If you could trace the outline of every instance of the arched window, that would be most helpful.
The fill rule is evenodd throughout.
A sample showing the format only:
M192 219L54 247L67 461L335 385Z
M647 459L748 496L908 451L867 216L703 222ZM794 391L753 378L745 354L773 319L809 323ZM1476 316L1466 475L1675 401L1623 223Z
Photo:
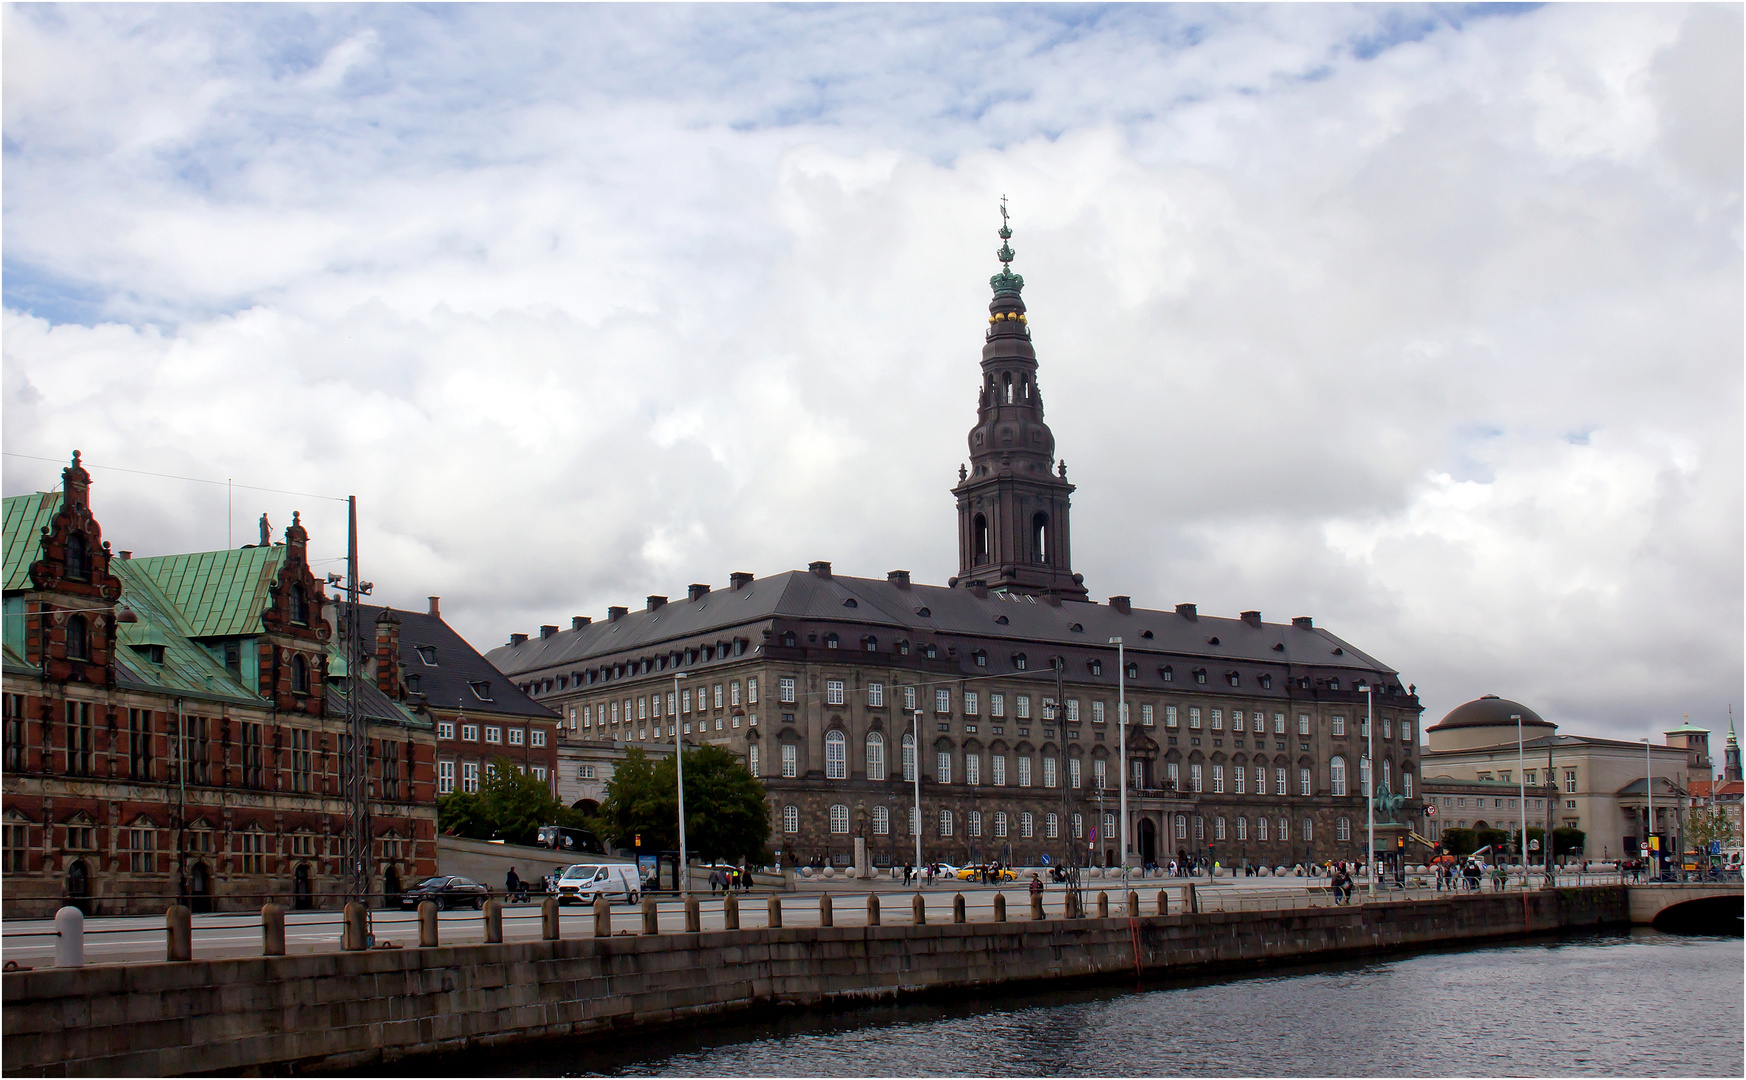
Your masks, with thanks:
M1351 823L1349 818L1342 816L1337 819L1336 826L1336 839L1341 842L1350 842L1351 838Z
M787 631L782 634L781 643L783 647L795 647L796 643L796 635L791 631Z
M1008 837L1008 814L1004 811L996 811L994 814L994 837L1002 839Z
M967 836L973 839L978 839L982 837L982 818L980 812L972 810L967 812Z
M799 807L792 805L786 805L783 809L783 830L785 834L793 835L799 832Z
M1072 824L1073 834L1076 839L1083 839L1085 834L1084 831L1084 819L1081 813L1076 812L1072 814Z
M913 783L916 778L916 761L914 735L907 732L902 738L901 748L902 756L902 771L904 783Z
M843 804L833 804L829 810L829 824L830 832L835 835L846 835L849 831L849 808Z
M984 515L979 513L974 516L973 523L973 552L976 565L986 562L989 550L989 529L987 519Z
M866 739L866 775L869 780L887 780L885 757L885 744L882 734L876 731L869 733Z
M759 747L757 743L748 744L747 757L748 771L754 776L760 776Z
M291 672L292 690L296 693L308 693L310 688L309 664L303 656L297 655L291 660Z
M873 636L869 636L865 639L864 646L866 652L874 652L878 651L878 639Z
M1248 819L1242 816L1236 817L1235 828L1236 828L1235 837L1238 841L1246 841L1248 838Z
M833 730L826 733L825 742L827 779L841 780L846 778L846 739L843 731Z
M1407 771L1403 767L1402 778L1402 792L1403 796L1409 799L1413 797L1413 776L1411 772Z
M1347 785L1346 764L1343 757L1336 755L1330 761L1330 794L1334 796L1347 796Z
M952 837L954 828L953 815L950 810L940 810L939 815L939 836L943 838Z
M79 532L70 532L66 545L66 569L68 578L77 581L85 581L89 579L91 570L88 541L85 535Z
M882 806L875 806L872 811L872 819L873 831L875 835L888 835L890 831L890 820L888 807Z
M1174 835L1177 840L1183 840L1187 838L1187 816L1183 814L1176 814L1174 821Z
M1013 663L1016 670L1027 670L1028 666L1028 661L1025 653L1018 653L1013 656Z
M1269 832L1268 819L1263 816L1256 817L1256 838L1258 842L1267 842L1269 839Z
M299 625L309 625L309 607L307 595L301 585L293 585L290 598L290 618L292 623Z
M1013 378L1011 372L1005 374L1004 379L1004 404L1012 404L1014 400L1013 385Z
M66 627L66 651L69 659L78 660L89 660L89 627L84 615L73 615L68 620Z
M1032 549L1034 561L1041 563L1048 563L1050 554L1047 543L1047 530L1049 519L1046 513L1039 512L1034 515L1032 524L1033 538Z
M1301 824L1301 828L1300 839L1306 844L1313 841L1313 820L1309 817L1303 817Z

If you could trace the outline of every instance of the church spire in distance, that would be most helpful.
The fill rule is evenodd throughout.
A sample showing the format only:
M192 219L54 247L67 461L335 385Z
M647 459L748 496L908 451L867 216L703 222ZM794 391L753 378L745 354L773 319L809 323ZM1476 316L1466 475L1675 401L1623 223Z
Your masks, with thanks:
M997 255L1002 269L989 280L993 294L982 356L982 380L976 424L969 434L970 463L954 490L959 509L960 571L956 584L1084 601L1087 592L1070 563L1069 502L1074 486L1066 481L1064 464L1056 471L1054 436L1044 420L1035 353L1022 294L1024 279L1012 271L1011 218L1003 195Z

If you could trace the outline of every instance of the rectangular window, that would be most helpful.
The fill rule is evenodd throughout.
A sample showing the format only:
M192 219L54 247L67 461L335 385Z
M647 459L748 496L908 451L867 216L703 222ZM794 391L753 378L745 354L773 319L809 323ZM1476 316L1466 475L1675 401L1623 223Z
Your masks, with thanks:
M1147 727L1155 726L1154 713L1154 706L1150 703L1145 703L1141 705L1141 725Z
M741 703L741 685L738 681L734 681L729 684L729 706L739 706Z
M1092 702L1092 723L1105 723L1105 703L1099 699Z
M1223 794L1225 790L1225 770L1223 764L1214 764L1212 767L1212 789L1214 794Z
M827 696L826 701L827 705L840 706L845 704L845 684L843 680L826 680Z
M719 709L723 708L724 696L724 691L723 684L714 684L712 689L713 705L714 709Z
M382 795L384 799L397 800L401 797L400 788L400 771L399 744L384 738L381 742L382 760Z
M1174 728L1178 727L1178 711L1176 706L1172 705L1165 706L1165 726L1168 728Z
M253 723L242 723L241 727L242 743L242 777L244 786L258 789L264 786L263 766L262 725Z
M1222 709L1210 709L1210 730L1214 732L1222 732L1224 729L1224 721Z
M1203 790L1203 771L1202 764L1198 762L1190 763L1190 779L1191 791L1195 793L1201 793Z
M462 781L463 791L467 793L477 793L479 789L479 767L477 762L463 762L462 767Z
M312 790L311 732L306 729L292 729L291 734L292 781L293 791L306 793Z
M1029 695L1018 695L1016 698L1016 717L1022 720L1031 718L1031 700Z
M974 786L980 784L980 754L974 753L967 753L964 760L965 768L965 783Z
M1411 721L1407 720L1400 720L1400 739L1404 742L1410 742L1412 737L1411 726Z
M1537 783L1537 772L1534 770L1524 770L1524 784L1534 787Z
M155 854L157 832L152 828L135 828L129 830L130 873L157 873L157 866Z
M136 780L150 780L154 778L152 755L152 714L150 710L129 708L128 726L130 769L129 775Z
M989 713L992 718L999 719L1005 716L1005 695L1001 693L989 693Z
M1066 723L1076 723L1080 722L1080 704L1078 699L1067 699L1066 703Z
M1058 782L1057 771L1057 759L1052 756L1044 756L1043 761L1043 787L1052 789L1056 787Z
M512 728L508 729L507 733L508 737L508 745L515 746L523 745L524 731L520 728Z
M790 743L784 743L781 748L781 775L785 778L795 778L797 774L797 753L795 745Z
M1032 784L1032 759L1027 755L1021 755L1016 758L1018 786L1029 788Z
M915 711L917 707L916 687L912 686L904 686L903 691L904 709L911 712Z
M949 713L951 710L951 693L949 689L936 689L935 696L935 709L936 713Z
M760 776L759 747L757 743L749 743L747 749L747 770L754 776Z
M779 702L784 703L794 703L796 699L796 680L792 677L780 677L779 682Z
M1231 729L1233 733L1242 734L1245 730L1245 718L1242 710L1233 710Z
M1284 713L1274 713L1274 735L1284 735L1286 718Z
M686 689L681 692L681 708L683 712L689 714L692 710L692 690ZM616 721L616 707L615 705L614 718Z
M884 707L884 688L881 682L873 682L868 684L867 697L867 703L869 707Z
M477 742L479 737L479 730L477 725L473 724L463 724L461 729L462 731L462 741Z
M543 748L546 744L546 732L541 729L534 729L529 732L530 743L533 748Z
M942 784L947 784L951 783L952 764L950 752L941 751L936 754L936 781Z
M1341 715L1336 715L1331 718L1331 731L1333 736L1340 737L1345 736L1345 718Z
M451 721L439 721L436 726L437 728L437 738L440 740L451 741L455 738L455 724Z
M1274 794L1277 796L1283 796L1287 794L1287 776L1285 767L1278 767L1275 771L1275 785Z
M1298 734L1302 736L1306 736L1310 734L1310 717L1306 714L1299 714L1297 719L1298 729Z
M636 718L639 720L647 720L647 697L639 697L636 702Z
M1006 757L1002 754L994 754L990 756L991 774L991 783L995 786L1006 786Z
M1105 790L1107 785L1106 762L1103 758L1093 759L1093 790Z
M1245 766L1238 765L1233 767L1234 791L1235 794L1247 794L1247 771Z
M1202 726L1201 708L1197 707L1190 707L1188 711L1188 726L1190 730L1200 730Z
M65 705L66 727L66 770L69 775L86 776L91 774L93 762L93 734L90 703L69 701Z
M1165 778L1167 787L1171 790L1181 790L1180 783L1180 764L1176 762L1167 762Z
M1070 788L1077 789L1082 787L1081 764L1080 758L1068 758Z
M4 709L4 768L8 771L21 771L25 766L25 697L21 694L7 693L0 696Z
M502 733L501 728L493 725L487 725L485 728L485 742L488 744L502 744Z
M1569 794L1573 794L1577 792L1577 770L1565 770L1565 792Z
M754 677L747 679L747 698L748 704L756 705L759 701L759 694L758 679Z
M453 792L455 780L455 762L451 760L439 760L438 765L438 795L445 795Z
M968 716L975 716L979 714L979 696L977 692L967 690L964 694L964 713Z
M1045 816L1045 838L1050 839L1059 839L1059 815L1054 812L1048 812Z
M1310 768L1300 768L1300 781L1299 785L1300 791L1300 796L1309 796L1313 795L1313 789L1312 774Z

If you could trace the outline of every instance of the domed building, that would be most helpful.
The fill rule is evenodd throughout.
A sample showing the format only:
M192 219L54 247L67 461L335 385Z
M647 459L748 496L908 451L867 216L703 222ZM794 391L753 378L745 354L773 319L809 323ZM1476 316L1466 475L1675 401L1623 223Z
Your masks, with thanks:
M1457 706L1435 725L1425 730L1430 751L1452 751L1517 742L1519 716L1522 737L1527 741L1555 734L1556 725L1544 720L1528 706L1492 694Z

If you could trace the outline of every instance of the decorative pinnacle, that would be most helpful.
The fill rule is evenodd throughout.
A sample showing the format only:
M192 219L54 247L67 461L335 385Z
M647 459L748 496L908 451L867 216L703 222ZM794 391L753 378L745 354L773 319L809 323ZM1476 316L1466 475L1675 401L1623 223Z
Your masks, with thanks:
M996 254L1002 265L1001 272L990 279L990 283L996 297L1007 295L1016 297L1021 293L1023 286L1022 276L1015 274L1011 271L1010 264L1016 254L1007 242L1011 237L1010 221L1005 194L1001 198L1000 210L1002 218L1002 225L997 233L1004 242Z

